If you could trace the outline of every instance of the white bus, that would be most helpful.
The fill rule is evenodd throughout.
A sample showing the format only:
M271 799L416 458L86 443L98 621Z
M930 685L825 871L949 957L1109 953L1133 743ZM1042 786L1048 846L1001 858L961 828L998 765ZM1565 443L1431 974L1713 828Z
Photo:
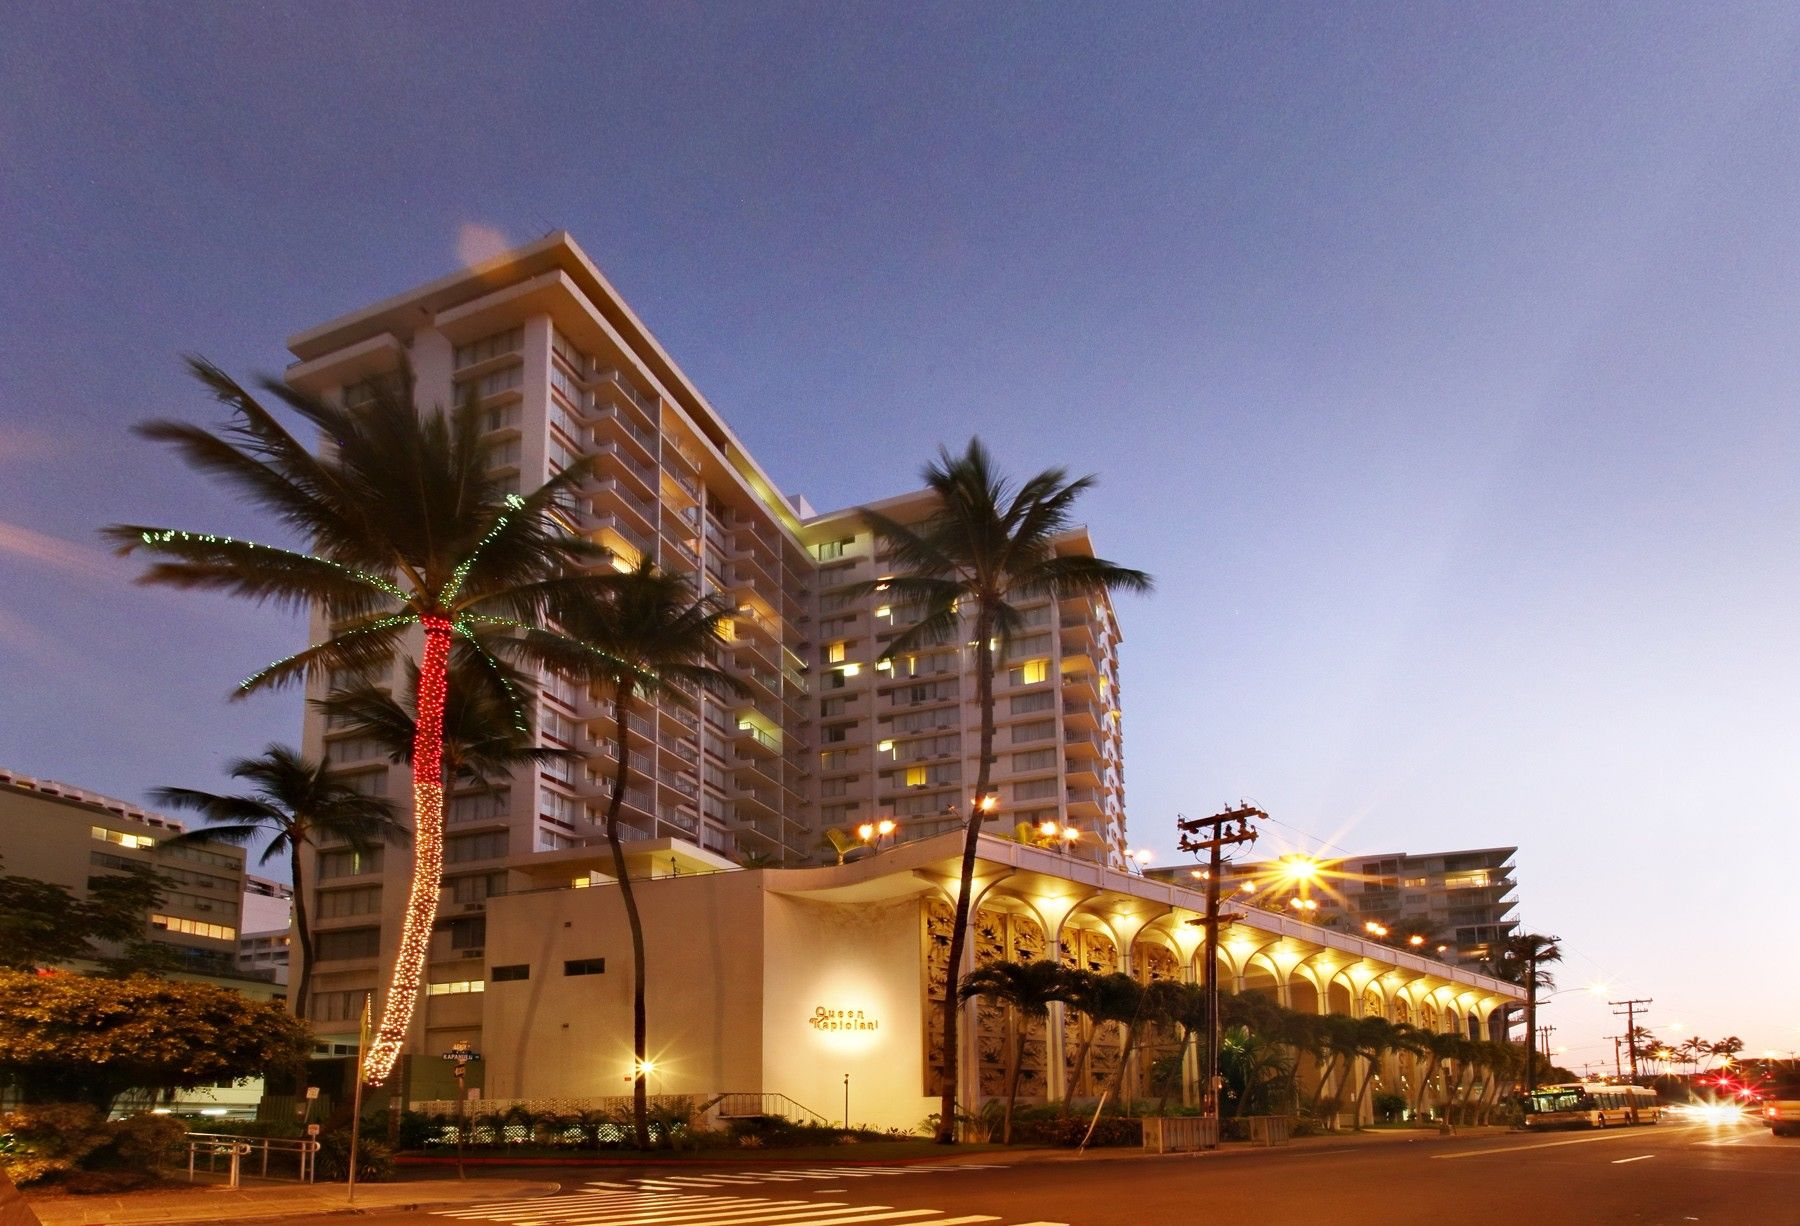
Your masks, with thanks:
M1542 1087L1525 1096L1525 1124L1528 1128L1589 1127L1658 1123L1662 1117L1655 1091L1640 1086L1597 1083L1571 1083Z

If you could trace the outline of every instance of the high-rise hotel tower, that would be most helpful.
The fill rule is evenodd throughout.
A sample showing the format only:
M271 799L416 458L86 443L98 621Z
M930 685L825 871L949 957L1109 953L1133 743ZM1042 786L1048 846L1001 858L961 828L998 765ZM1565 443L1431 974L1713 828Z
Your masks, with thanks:
M879 659L908 611L855 585L882 577L880 546L856 509L816 516L801 498L789 500L576 244L560 232L479 265L291 337L293 386L354 402L375 381L408 363L422 408L479 398L500 479L527 491L580 455L597 457L578 491L573 528L607 545L620 565L646 555L733 603L722 661L746 692L678 691L648 707L633 731L636 773L623 813L636 872L659 873L716 870L755 855L758 863L803 864L833 854L826 835L892 819L897 841L943 832L969 811L979 722L967 643ZM1102 595L1027 605L1026 624L997 675L996 833L1054 824L1070 853L1121 864L1124 848L1116 619ZM537 693L537 731L545 743L578 750L583 759L521 771L504 787L455 795L447 803L444 894L426 990L445 999L484 990L485 899L547 880L578 886L611 873L600 828L618 747L610 704L553 675ZM318 937L313 1015L323 1032L351 1026L364 993L386 983L411 867L407 851L391 846L372 856L325 848L312 876ZM408 777L368 741L308 710L305 745L407 816ZM871 504L903 523L931 511L923 494ZM457 1025L455 1001L420 1012L425 1030ZM1076 530L1058 548L1088 553L1086 532ZM937 440L919 439L916 454L927 459ZM915 471L911 463L890 477L898 485Z

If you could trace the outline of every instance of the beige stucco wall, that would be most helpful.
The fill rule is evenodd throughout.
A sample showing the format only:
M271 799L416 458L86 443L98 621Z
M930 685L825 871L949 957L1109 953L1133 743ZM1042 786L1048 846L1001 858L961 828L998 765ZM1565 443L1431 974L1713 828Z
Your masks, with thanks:
M850 1119L859 1125L914 1127L936 1106L923 1092L923 1023L920 901L915 897L886 903L839 904L772 894L767 897L768 962L762 1008L766 1040L764 1090L782 1093L831 1120L844 1117L844 1075L850 1075ZM819 1009L853 1015L815 1026L812 1021Z
M485 1094L489 1097L600 1097L630 1093L632 965L629 931L617 888L605 885L506 896L490 900L487 966L530 965L529 980L488 984L481 998ZM758 871L653 880L636 887L648 948L647 1004L652 1094L697 1094L762 1089L763 895ZM564 960L605 957L604 974L564 976ZM434 1022L429 1042L438 1042Z

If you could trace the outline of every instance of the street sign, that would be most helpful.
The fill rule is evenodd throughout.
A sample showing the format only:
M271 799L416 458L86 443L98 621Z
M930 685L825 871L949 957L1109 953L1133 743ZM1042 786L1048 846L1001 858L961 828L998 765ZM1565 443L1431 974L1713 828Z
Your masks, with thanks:
M309 1100L316 1100L320 1094L320 1088L316 1086L308 1086L305 1090L305 1098Z
M309 1138L316 1138L320 1133L321 1127L318 1123L308 1124L306 1131Z

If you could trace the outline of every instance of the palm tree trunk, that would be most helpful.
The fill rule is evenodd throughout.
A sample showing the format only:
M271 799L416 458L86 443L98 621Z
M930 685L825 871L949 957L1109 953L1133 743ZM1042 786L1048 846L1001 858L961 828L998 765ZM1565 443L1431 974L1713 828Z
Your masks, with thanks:
M630 777L629 753L629 728L631 680L622 678L617 684L615 706L619 753L613 792L606 815L606 834L631 936L633 959L633 1119L636 1144L641 1149L649 1149L647 1114L647 1038L644 941L642 925L619 836L619 816Z
M1065 1109L1072 1106L1092 1048L1101 1028L1105 1024L1090 1017L1088 1021L1088 1033L1083 1039L1079 1048L1074 1068L1070 1075L1063 1105Z
M444 796L442 769L443 716L448 687L448 661L451 638L451 621L435 614L421 617L424 639L415 704L416 714L412 761L414 868L393 975L380 1024L367 1058L367 1083L378 1086L390 1074L404 1043L420 993L442 883Z
M1340 1057L1338 1052L1330 1052L1320 1070L1312 1101L1312 1113L1317 1117L1332 1075L1335 1071Z
M977 700L981 715L977 779L967 823L948 959L945 996L942 1007L943 1063L937 1142L946 1145L955 1143L955 1113L959 1065L958 1037L959 1005L956 989L968 933L974 872L981 832L986 813L981 804L986 798L991 775L992 745L994 735L992 634L991 614L984 599L976 619L977 681Z
M305 888L302 875L302 854L301 841L290 832L290 864L293 888L294 927L300 955L300 971L293 988L290 1010L297 1019L305 1020L309 1014L308 994L314 961L313 948L305 902Z
M1414 1116L1419 1115L1422 1110L1430 1083L1435 1075L1440 1062L1439 1056L1435 1052L1430 1055L1424 1074L1420 1077L1413 1100L1412 1109Z
M1012 1067L1009 1072L1006 1102L1003 1120L1002 1144L1010 1144L1015 1103L1024 1058L1029 1024L1029 1019L1015 1006L1013 1013L1015 1036Z

